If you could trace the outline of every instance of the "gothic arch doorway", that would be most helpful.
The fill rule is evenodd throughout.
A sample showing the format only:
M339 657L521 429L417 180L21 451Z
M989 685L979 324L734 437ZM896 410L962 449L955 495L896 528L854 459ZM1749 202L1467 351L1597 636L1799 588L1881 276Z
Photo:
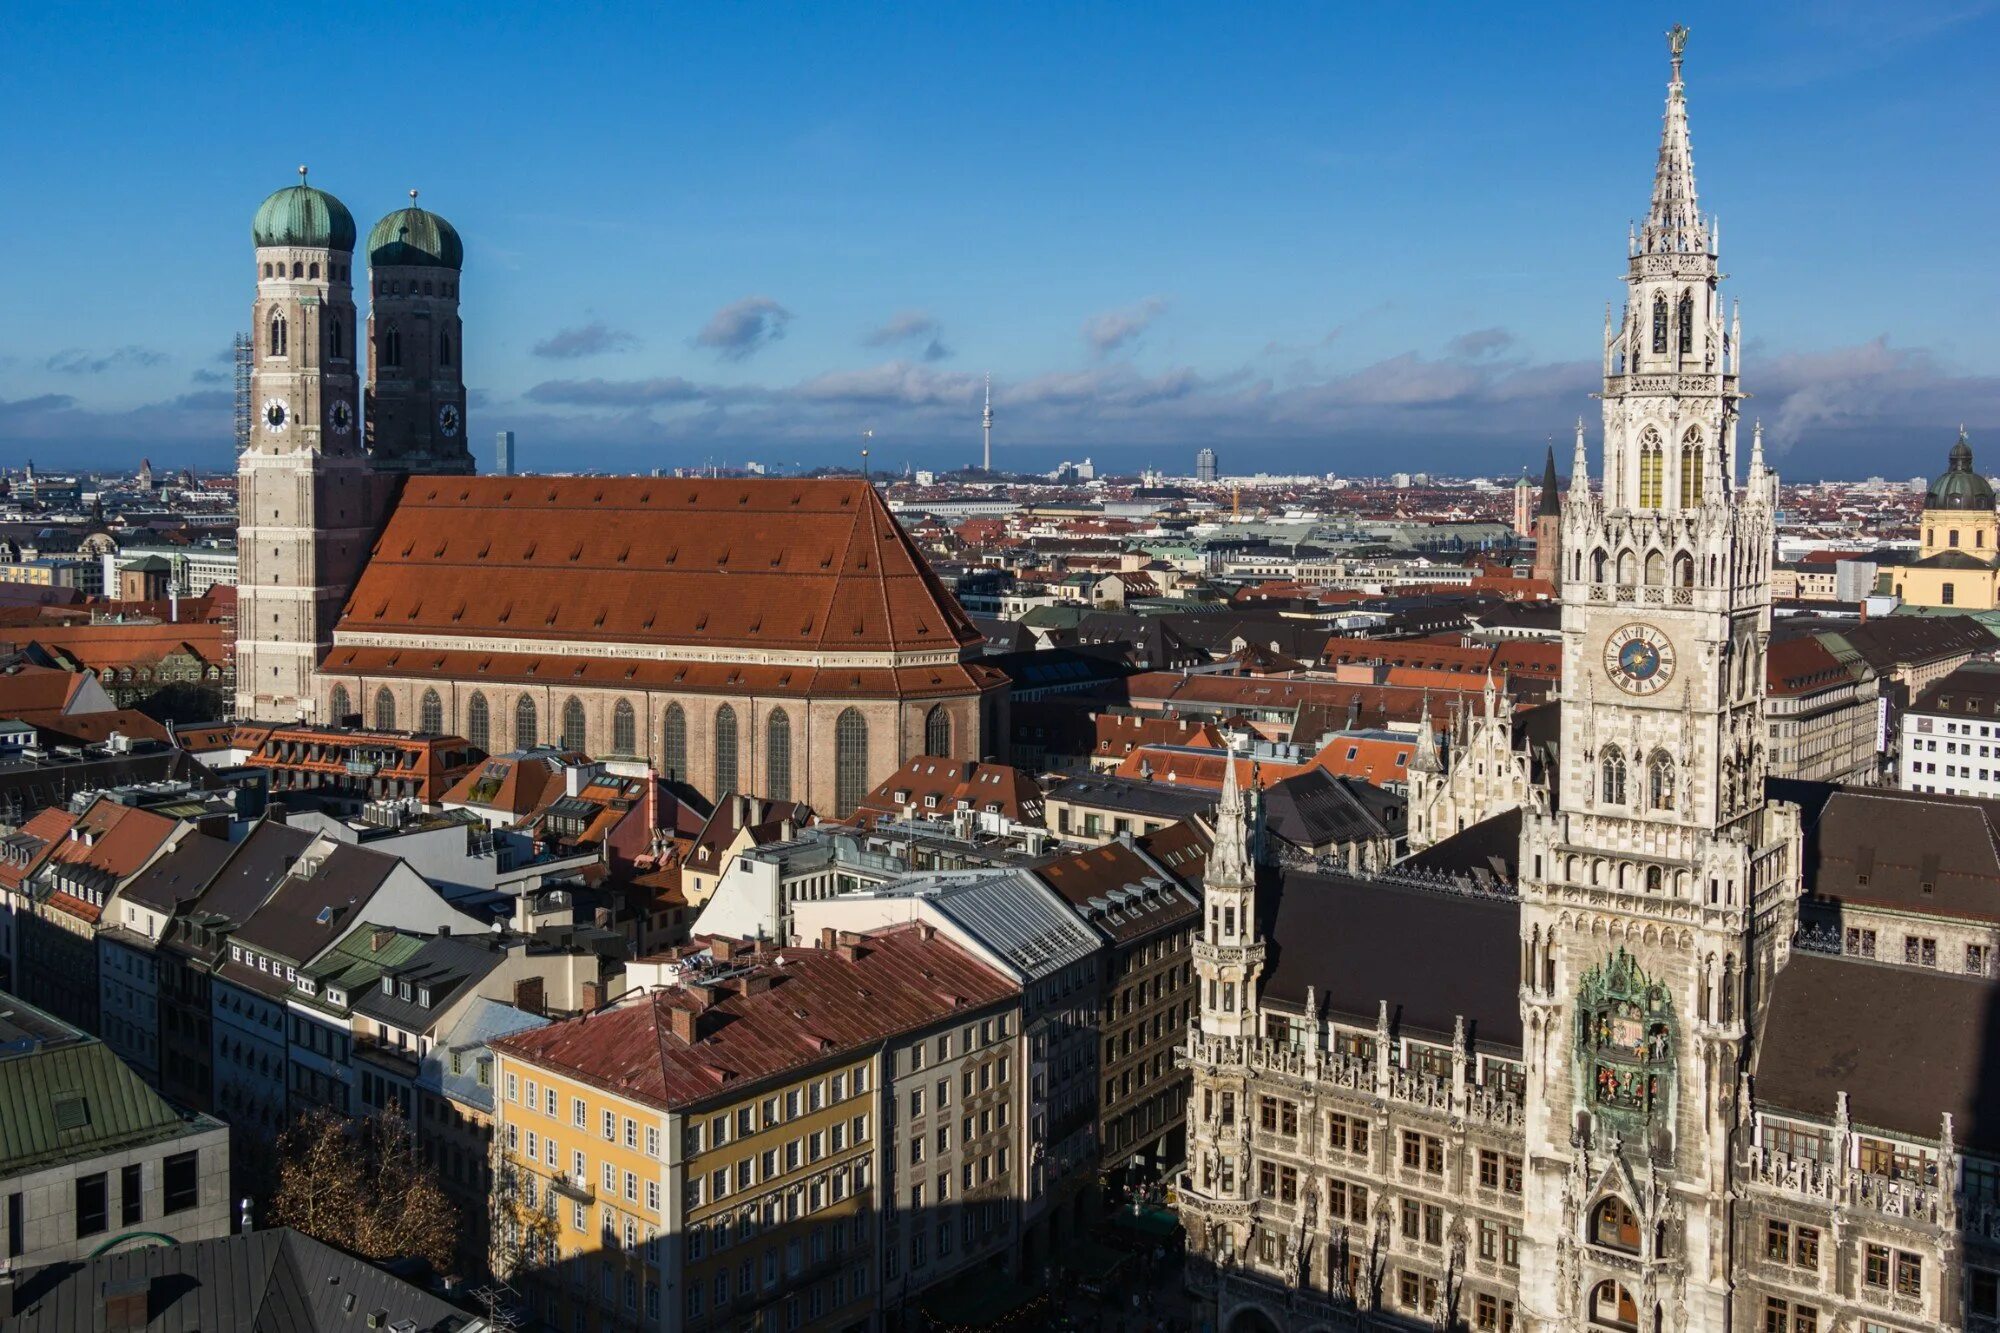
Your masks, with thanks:
M1261 1310L1254 1307L1244 1307L1233 1315L1228 1325L1229 1333L1279 1333L1279 1325Z

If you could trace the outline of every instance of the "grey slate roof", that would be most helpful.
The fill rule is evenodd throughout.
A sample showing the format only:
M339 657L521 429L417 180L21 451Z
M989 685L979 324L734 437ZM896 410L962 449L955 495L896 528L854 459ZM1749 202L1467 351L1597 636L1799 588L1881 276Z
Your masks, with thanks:
M1454 893L1401 885L1390 879L1284 871L1259 883L1268 959L1263 995L1292 1007L1303 1005L1309 985L1323 1011L1352 1024L1374 1026L1381 1001L1387 1001L1394 1028L1434 1039L1450 1039L1457 1017L1464 1016L1473 1043L1513 1051L1520 1050L1518 901L1510 896Z
M477 984L507 957L501 948L494 947L499 938L444 935L428 940L404 962L383 969L382 981L396 986L397 994L386 994L380 983L353 997L351 1008L357 1013L409 1032L427 1032L441 1014L466 987ZM427 990L431 1000L427 1006L417 998ZM407 982L411 998L403 999L400 991Z
M108 1327L104 1299L108 1291L145 1291L147 1300L147 1333L221 1333L227 1329L265 1333L369 1333L372 1316L379 1316L380 1333L402 1328L427 1333L473 1333L486 1323L381 1270L294 1230L274 1229L178 1245L136 1248L29 1271L17 1280L10 1306L0 1305L8 1333L103 1333Z
M1370 784L1329 774L1324 769L1314 768L1271 785L1262 796L1267 832L1299 848L1391 837L1400 833L1406 823L1406 800Z
M311 875L295 865L237 932L236 941L296 963L312 960L342 937L352 923L365 919L366 907L399 863L395 857L344 843L333 843Z
M124 887L121 897L170 916L181 904L194 898L205 888L229 858L233 846L222 838L195 836L182 839L179 844L144 870Z
M2000 1006L2000 985L1987 978L1795 951L1776 979L1756 1050L1753 1093L1760 1108L1797 1112L1825 1122L1834 1117L1838 1092L1846 1092L1854 1125L1927 1140L1939 1139L1943 1113L1953 1114L1956 1143L1989 1154L2000 1153L2000 1082L1990 1033Z

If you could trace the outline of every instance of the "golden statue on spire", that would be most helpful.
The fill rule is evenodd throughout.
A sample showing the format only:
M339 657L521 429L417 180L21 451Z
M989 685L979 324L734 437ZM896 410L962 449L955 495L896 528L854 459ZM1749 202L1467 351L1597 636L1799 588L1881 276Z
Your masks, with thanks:
M1683 57L1686 42L1691 30L1684 25L1676 23L1667 33L1671 57L1677 65Z

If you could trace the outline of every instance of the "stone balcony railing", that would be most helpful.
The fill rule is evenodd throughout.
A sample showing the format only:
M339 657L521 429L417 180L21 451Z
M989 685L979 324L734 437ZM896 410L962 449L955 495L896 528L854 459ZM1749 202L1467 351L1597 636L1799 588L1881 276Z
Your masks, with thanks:
M1895 1178L1852 1170L1802 1157L1753 1148L1739 1170L1743 1180L1782 1193L1912 1222L1937 1225L1950 1206L1937 1186L1913 1179ZM1993 1217L1991 1235L2000 1236L2000 1217Z
M1391 1066L1382 1078L1374 1061L1336 1052L1312 1050L1265 1038L1214 1037L1203 1034L1191 1027L1182 1063L1219 1068L1243 1068L1249 1073L1279 1076L1312 1086L1341 1088L1405 1105L1506 1129L1524 1122L1523 1102L1520 1094L1469 1083L1457 1089L1451 1079Z

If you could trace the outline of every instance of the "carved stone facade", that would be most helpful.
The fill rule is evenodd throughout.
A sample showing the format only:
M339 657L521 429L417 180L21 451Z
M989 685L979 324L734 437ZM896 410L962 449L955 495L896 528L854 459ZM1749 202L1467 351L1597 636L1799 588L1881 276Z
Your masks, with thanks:
M1678 31L1652 213L1631 247L1627 317L1610 330L1605 353L1603 493L1593 493L1581 447L1561 523L1564 652L1560 755L1545 800L1526 802L1514 886L1485 890L1405 867L1374 875L1258 874L1213 861L1196 964L1204 995L1183 1059L1192 1074L1188 1164L1179 1184L1190 1245L1188 1284L1218 1331L1413 1328L1633 1333L1888 1333L2000 1327L2000 1128L1991 1124L1987 1039L2000 994L1991 977L1804 952L1828 930L1800 930L1801 896L1884 894L1892 878L1915 915L1970 910L1922 844L1931 832L1886 820L1805 856L1800 806L1766 799L1762 727L1776 485L1758 450L1738 469L1736 331L1721 315L1713 224L1695 209ZM1460 798L1435 751L1412 774L1412 825ZM1231 797L1220 812L1216 847L1255 847L1253 812ZM1511 751L1475 734L1452 760Z
M1457 711L1442 749L1436 743L1428 715L1420 725L1419 748L1410 765L1407 847L1415 853L1504 811L1523 807L1546 812L1549 798L1527 737L1517 734L1517 711L1512 696L1489 680L1478 711Z

